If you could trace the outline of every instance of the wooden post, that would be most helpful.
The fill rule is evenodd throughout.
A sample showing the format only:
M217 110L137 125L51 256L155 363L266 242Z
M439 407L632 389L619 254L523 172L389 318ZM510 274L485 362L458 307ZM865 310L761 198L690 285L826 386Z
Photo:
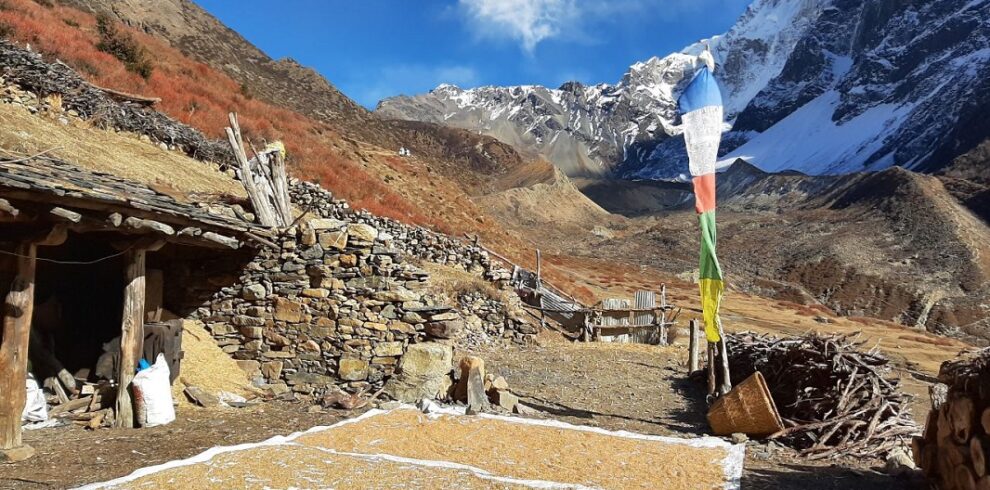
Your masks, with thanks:
M132 401L129 390L139 360L143 350L145 287L145 266L146 250L142 248L132 248L125 253L125 288L124 293L118 382L115 427L134 428L134 421Z
M699 369L698 348L698 321L693 319L689 323L689 356L688 367L689 373L693 373Z
M537 285L540 286L541 284L541 252L538 248L536 251L536 265L537 281Z
M731 390L732 386L729 369L727 345L725 341L725 336L720 324L719 327L719 331L720 339L718 343L718 349L720 361L721 379L721 383L719 387L719 395L722 396L726 394Z
M0 346L0 423L0 453L7 459L14 459L7 450L15 450L22 447L21 417L26 401L26 381L30 328L33 310L37 246L32 241L24 241L17 246L16 276L6 297L3 320L3 342ZM28 448L25 457L29 457L33 451Z
M707 386L709 399L712 400L716 394L716 377L715 373L716 353L715 354L716 344L708 341L707 346Z

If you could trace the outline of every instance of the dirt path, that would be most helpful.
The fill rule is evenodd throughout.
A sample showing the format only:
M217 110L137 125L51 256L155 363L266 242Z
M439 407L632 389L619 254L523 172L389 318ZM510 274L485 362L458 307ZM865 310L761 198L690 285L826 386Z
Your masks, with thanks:
M543 411L545 416L577 424L660 435L693 436L704 434L708 429L704 414L704 385L685 380L683 364L687 350L680 346L658 347L630 344L568 344L547 338L537 347L484 350L474 353L486 359L489 371L504 376L512 390L520 395L525 404ZM925 488L923 482L916 478L891 476L879 471L883 461L842 460L833 464L803 460L785 448L751 441L748 445L743 482L744 489L799 489L806 490L898 489Z
M27 431L23 439L38 452L33 458L21 463L0 465L0 489L62 489L124 476L139 468L193 456L211 447L261 441L276 435L284 435L318 425L329 425L344 417L346 412L307 414L304 405L273 402L245 409L217 409L209 410L196 408L180 409L176 422L165 426L147 429L105 429L90 431L74 426Z

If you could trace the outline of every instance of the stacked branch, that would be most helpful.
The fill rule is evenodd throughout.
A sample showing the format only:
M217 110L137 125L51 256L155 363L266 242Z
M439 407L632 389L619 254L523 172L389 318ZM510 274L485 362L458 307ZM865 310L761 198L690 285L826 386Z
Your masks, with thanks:
M929 415L923 436L914 440L913 449L915 460L927 478L943 489L990 489L990 474L987 463L990 449L990 350L984 349L974 354L943 363L939 375L940 384L931 387L932 409Z
M230 127L226 128L229 143L238 163L237 174L251 201L260 224L270 227L285 228L292 223L291 207L283 148L278 142L259 152L252 147L253 157L249 161L235 112L229 113Z
M814 459L844 456L863 457L883 456L920 431L910 416L909 405L911 397L900 391L898 379L889 377L889 360L876 350L862 351L863 343L851 336L810 334L804 337L782 339L750 333L726 334L729 350L729 367L733 379L745 379L759 370L765 378L786 428L771 436Z

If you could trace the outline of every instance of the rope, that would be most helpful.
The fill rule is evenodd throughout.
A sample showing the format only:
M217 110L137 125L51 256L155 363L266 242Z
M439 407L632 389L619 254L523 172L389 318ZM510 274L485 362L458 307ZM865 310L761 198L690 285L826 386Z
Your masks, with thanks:
M64 261L53 259L38 257L34 257L34 260L63 265L90 265L102 262L113 258L118 257L131 250L133 246L111 255L87 261ZM0 254L29 259L33 257L31 257L3 250L0 250Z

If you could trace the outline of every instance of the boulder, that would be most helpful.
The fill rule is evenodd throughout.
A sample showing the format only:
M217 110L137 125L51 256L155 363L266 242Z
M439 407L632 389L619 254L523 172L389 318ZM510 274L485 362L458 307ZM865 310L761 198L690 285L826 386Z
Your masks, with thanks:
M450 372L452 367L453 353L453 346L430 342L411 344L400 360L398 374L389 379L385 386L385 392L394 399L401 402L412 403L424 399L434 399L444 396L451 385Z

